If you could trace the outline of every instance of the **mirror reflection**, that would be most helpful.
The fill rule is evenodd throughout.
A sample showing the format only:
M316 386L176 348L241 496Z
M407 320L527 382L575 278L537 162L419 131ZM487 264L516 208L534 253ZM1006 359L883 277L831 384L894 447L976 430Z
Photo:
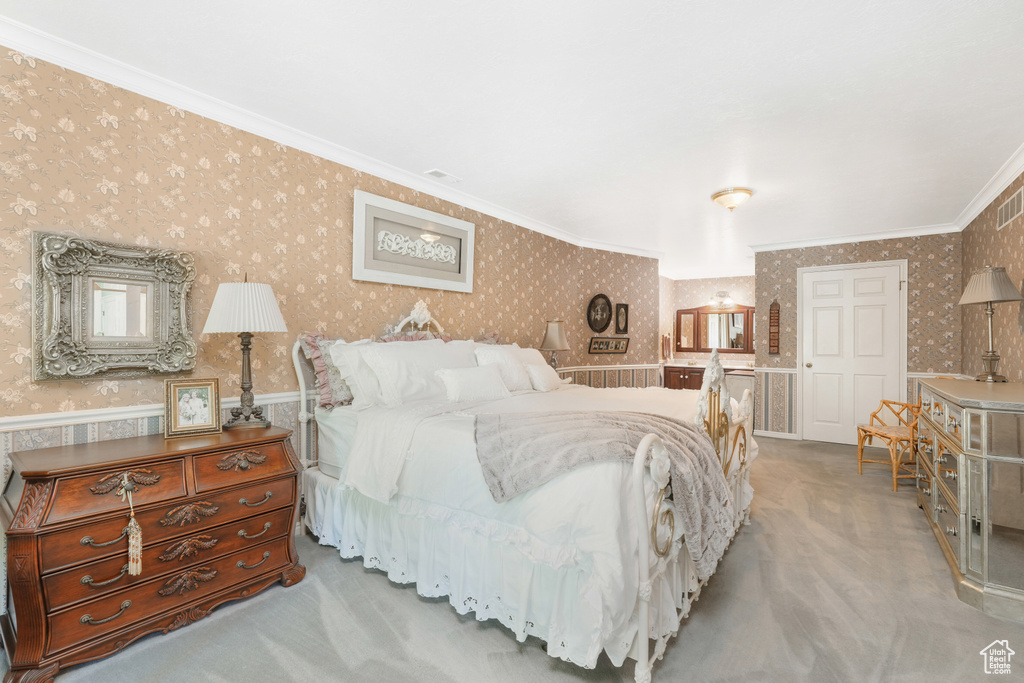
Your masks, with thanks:
M709 349L730 349L743 350L745 346L745 313L701 313L701 347Z
M150 286L145 283L137 283L93 280L92 295L91 336L95 338L120 337L125 338L147 338L151 336L149 321Z
M680 313L678 317L677 342L677 347L681 350L693 350L696 344L695 333L695 317L693 313Z

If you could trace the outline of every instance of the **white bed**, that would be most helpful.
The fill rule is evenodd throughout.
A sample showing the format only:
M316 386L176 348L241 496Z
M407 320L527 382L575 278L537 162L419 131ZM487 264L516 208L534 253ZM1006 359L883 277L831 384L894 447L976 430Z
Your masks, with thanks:
M363 557L364 566L384 570L392 581L415 584L421 596L446 597L459 613L473 612L478 620L497 619L521 640L530 634L546 641L548 654L590 668L604 651L617 667L628 656L638 659L637 680L649 680L650 662L662 655L667 637L675 633L702 587L678 530L669 546L670 524L650 528L660 488L646 468L655 438L646 438L634 462L608 461L585 466L498 504L485 483L476 453L475 414L568 411L622 411L656 414L693 423L698 411L699 392L658 389L597 389L567 385L548 392L522 391L503 399L473 403L458 411L425 417L419 402L390 408L384 423L397 425L410 421L417 425L397 481L397 491L385 502L347 485L349 457L359 423L372 418L372 409L316 409L318 465L304 472L305 522L322 544L337 547L344 558ZM750 423L731 426L716 408L718 397L707 387L702 394L711 398L711 431L725 430L723 462L738 527L746 518L753 492L748 483L750 462L756 457L756 445L746 440ZM647 639L636 637L649 601L649 637L657 638L654 659L647 657ZM650 538L666 552L664 558L648 547ZM633 490L637 481L644 488L639 495ZM634 496L643 497L644 513ZM299 373L300 353L295 353Z

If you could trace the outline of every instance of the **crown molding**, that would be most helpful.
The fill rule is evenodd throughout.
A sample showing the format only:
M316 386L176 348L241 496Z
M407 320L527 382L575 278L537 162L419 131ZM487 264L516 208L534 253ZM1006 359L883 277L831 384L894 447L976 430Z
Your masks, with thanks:
M961 227L952 223L915 227L882 232L810 239L785 242L769 243L750 245L751 249L756 253L762 252L851 243L943 234L961 231Z
M0 16L0 44L18 51L218 122L226 124L281 144L407 187L576 246L657 259L662 258L664 252L586 238L458 190L438 181L402 169L263 116L44 32L22 23Z
M1024 144L1022 144L978 193L957 217L954 222L962 231L986 208L1024 172Z

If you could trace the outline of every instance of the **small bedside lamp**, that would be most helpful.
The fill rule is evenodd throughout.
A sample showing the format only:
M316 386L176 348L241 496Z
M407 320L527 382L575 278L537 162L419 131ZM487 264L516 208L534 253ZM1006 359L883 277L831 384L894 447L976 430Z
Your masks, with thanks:
M551 352L550 365L557 369L556 351L570 350L565 334L563 321L559 320L552 321L547 321L547 326L545 334L539 350Z
M995 373L1000 357L993 349L993 318L994 312L992 304L1000 302L1021 301L1022 296L1007 274L1004 267L987 266L973 275L967 285L958 305L986 303L986 313L988 325L988 349L982 356L985 372L975 377L976 381L997 382L1007 382L1006 377Z
M241 385L241 407L231 409L232 418L222 426L224 430L248 427L270 428L270 422L264 418L262 406L254 406L250 360L251 340L254 332L288 332L270 284L248 283L247 279L242 283L220 283L202 333L237 333L241 340L242 360Z

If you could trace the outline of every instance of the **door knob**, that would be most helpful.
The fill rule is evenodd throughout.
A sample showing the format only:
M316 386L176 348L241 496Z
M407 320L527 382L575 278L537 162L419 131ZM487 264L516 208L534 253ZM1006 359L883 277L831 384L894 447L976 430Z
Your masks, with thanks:
M805 367L810 368L812 367L812 363L811 362L807 362L805 365Z

